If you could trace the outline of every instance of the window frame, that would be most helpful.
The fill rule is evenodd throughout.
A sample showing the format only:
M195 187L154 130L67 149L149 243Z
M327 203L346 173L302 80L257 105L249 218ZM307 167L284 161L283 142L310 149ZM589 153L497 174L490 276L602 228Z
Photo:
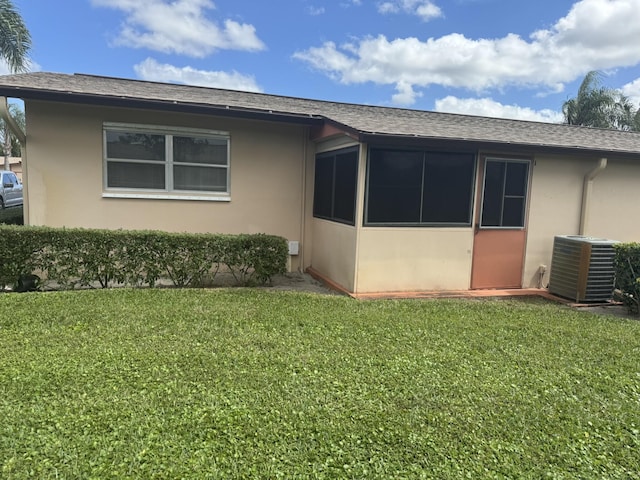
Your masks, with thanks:
M532 171L533 160L526 158L485 157L483 163L483 174L481 183L482 193L480 201L479 216L477 224L479 229L488 230L524 230L527 224L528 206L529 195ZM502 192L501 224L504 222L504 202L505 198L521 198L523 201L522 222L522 226L484 225L485 193L486 172L489 162L496 162L505 164L504 182ZM524 187L524 194L515 196L506 194L506 165L511 164L523 164L527 166L526 177Z
M8 172L6 172L6 176L8 177L10 182L13 183L14 187L18 186L20 183L18 179L16 174L10 171Z
M469 228L473 226L476 189L478 170L478 154L476 151L462 150L443 150L423 148L413 148L409 147L405 148L386 145L375 145L369 147L368 152L366 168L366 176L365 199L363 221L363 227L401 227L413 228L417 227L430 228ZM372 152L377 150L383 150L397 152L403 152L418 153L422 154L422 166L420 186L420 191L419 218L423 219L425 179L427 175L425 166L429 154L436 155L467 155L472 158L471 182L469 195L468 216L468 222L426 222L422 221L412 222L369 222L370 187L371 188L370 178L371 172L371 156Z
M103 197L110 198L147 198L222 201L230 201L230 188L231 138L229 132L216 130L158 125L112 122L104 122L102 130L103 180ZM136 133L164 136L164 160L155 160L108 158L107 133L113 132ZM109 187L108 167L110 163L141 164L164 165L164 188ZM226 165L174 161L173 137L209 138L226 141ZM175 166L188 167L192 166L219 169L225 169L225 189L218 191L174 189L174 170Z
M352 226L356 226L357 214L358 182L360 155L360 150L358 146L354 146L316 153L314 160L314 193L312 209L312 217ZM347 220L336 216L336 171L337 157L348 154L355 154L355 174L353 190L352 220ZM328 216L316 213L316 206L318 163L318 159L326 159L331 157L332 161L331 200L331 215Z

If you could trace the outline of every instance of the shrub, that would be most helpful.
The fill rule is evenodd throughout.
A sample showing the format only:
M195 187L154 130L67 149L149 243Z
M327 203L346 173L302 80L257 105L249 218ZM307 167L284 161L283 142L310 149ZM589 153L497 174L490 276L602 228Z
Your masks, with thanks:
M287 246L285 238L265 234L245 235L193 234L149 231L102 230L0 226L0 241L4 247L4 254L0 259L0 286L15 285L17 279L26 275L38 275L46 288L68 289L99 286L104 289L116 285L155 287L159 280L167 280L179 287L201 285L205 278L213 279L222 266L229 270L238 284L267 283L274 274L286 272Z
M35 269L35 259L39 254L47 229L37 227L29 228L29 234L25 234L25 227L1 225L0 228L0 245L2 245L2 254L0 254L0 287L8 286L13 286L21 276L33 273Z
M221 260L239 284L266 283L275 274L286 272L286 262L288 251L286 242L281 242L279 238L262 234L254 235L239 235L226 237L226 246L222 249L224 253Z
M614 245L615 253L616 286L622 293L623 302L631 313L640 313L640 243L633 242L631 243L622 243Z

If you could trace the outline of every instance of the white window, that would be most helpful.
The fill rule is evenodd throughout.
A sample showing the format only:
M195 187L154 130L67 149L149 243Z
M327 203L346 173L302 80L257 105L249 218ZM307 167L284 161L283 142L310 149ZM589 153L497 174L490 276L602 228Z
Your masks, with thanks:
M104 127L104 182L106 191L136 191L154 193L229 194L229 135L223 132L165 127L106 123Z

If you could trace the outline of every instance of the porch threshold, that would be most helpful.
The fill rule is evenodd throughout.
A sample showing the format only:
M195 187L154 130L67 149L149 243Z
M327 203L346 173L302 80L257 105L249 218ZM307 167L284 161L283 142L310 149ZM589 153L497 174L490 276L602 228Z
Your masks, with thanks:
M581 306L569 300L549 293L547 289L541 288L511 289L490 289L437 291L433 290L425 291L405 291L383 292L354 293L349 291L342 286L334 282L310 267L305 271L315 279L323 283L326 287L330 289L359 300L382 299L408 299L431 298L479 298L502 297L537 296L553 301L573 306Z
M361 293L349 294L354 298L363 300L372 299L408 299L431 298L480 298L503 297L537 296L567 304L566 300L555 296L549 293L546 289L531 288L529 289L491 289L469 290L441 291L410 291Z

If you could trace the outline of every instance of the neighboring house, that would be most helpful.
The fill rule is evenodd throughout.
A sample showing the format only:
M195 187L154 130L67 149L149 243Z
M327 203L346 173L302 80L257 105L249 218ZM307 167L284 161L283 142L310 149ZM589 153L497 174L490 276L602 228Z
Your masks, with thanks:
M0 96L23 98L28 132L24 158L25 223L37 225L203 232L279 234L292 242L291 270L312 270L352 293L535 287L548 282L548 268L541 278L541 265L550 266L554 235L579 234L625 241L640 240L640 134L580 127L318 101L225 90L80 75L33 73L0 77Z
M22 157L8 157L8 161L5 166L6 170L9 170L15 173L22 182ZM1 160L4 161L4 158Z

